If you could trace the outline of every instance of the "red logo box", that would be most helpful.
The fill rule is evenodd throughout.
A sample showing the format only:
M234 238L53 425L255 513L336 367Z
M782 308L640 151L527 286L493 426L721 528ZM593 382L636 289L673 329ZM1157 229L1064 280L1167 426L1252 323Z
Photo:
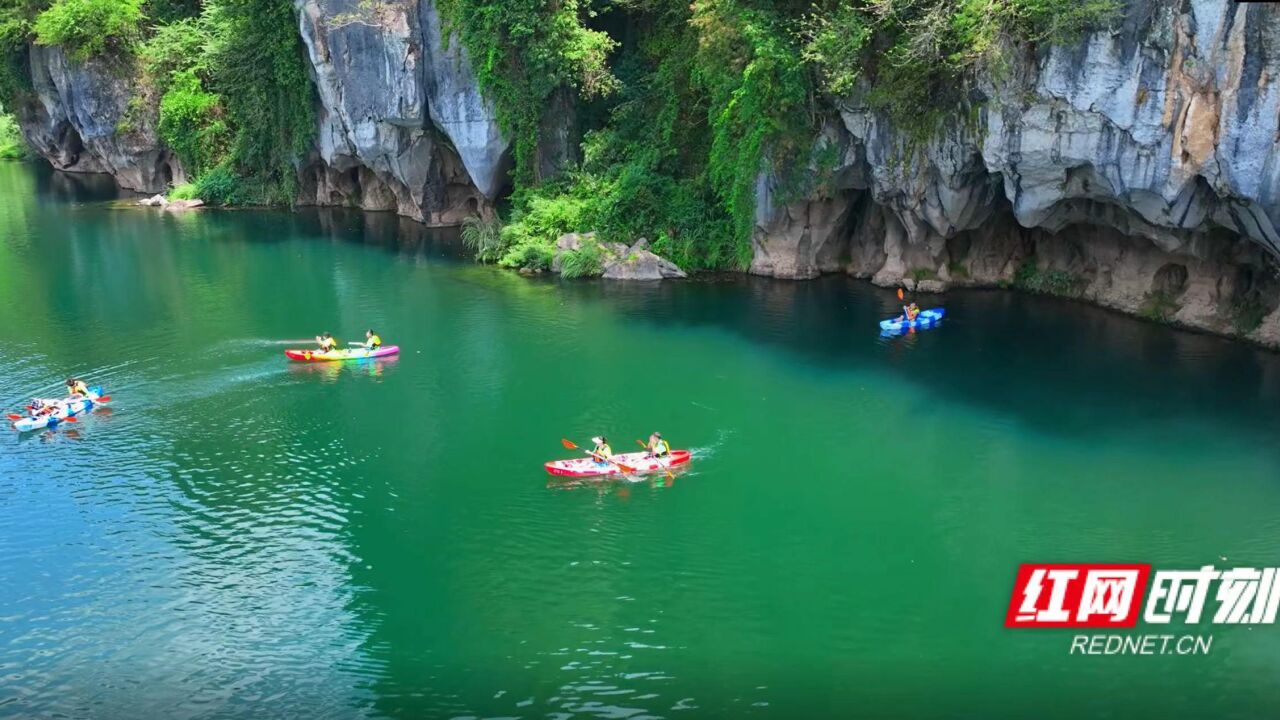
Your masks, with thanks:
M1130 628L1136 625L1151 569L1150 564L1023 564L1019 568L1005 622L1005 627L1112 628Z

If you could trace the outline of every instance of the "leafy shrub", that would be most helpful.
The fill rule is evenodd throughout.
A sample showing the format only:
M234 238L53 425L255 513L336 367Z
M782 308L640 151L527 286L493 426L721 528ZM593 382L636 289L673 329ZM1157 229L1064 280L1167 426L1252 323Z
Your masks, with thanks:
M465 246L473 252L476 260L486 263L493 263L498 261L503 255L505 248L501 237L502 223L498 217L487 218L472 216L465 219L462 226L461 237Z
M1259 327L1270 311L1257 297L1245 297L1234 301L1231 306L1231 321L1238 333L1249 334Z
M528 194L519 198L511 221L501 229L501 244L507 249L498 263L503 266L543 270L548 268L554 253L554 244L562 234L583 230L591 222L588 213L591 204L584 193L575 194L555 192L555 188L548 188L549 192ZM583 187L580 181L576 187Z
M27 154L27 146L16 121L13 116L0 111L0 159L20 160L25 158Z
M1142 305L1138 310L1139 315L1153 321L1167 322L1179 311L1180 307L1175 298L1167 292L1158 290L1147 294Z
M1073 297L1078 296L1086 283L1085 279L1062 270L1040 270L1034 262L1029 260L1017 270L1013 279L1013 285L1018 288L1037 293L1067 297Z
M179 73L198 73L202 75L207 71L205 49L210 39L208 24L201 18L190 17L155 27L154 34L139 45L137 54L147 77L163 96Z
M73 58L81 60L104 53L107 49L126 50L140 37L140 25L143 19L141 8L142 0L56 0L53 4L37 16L33 28L37 43L44 45L56 45L64 47Z
M168 194L168 200L190 200L200 198L196 184L188 182L175 186Z
M229 131L223 119L219 96L205 90L199 77L191 70L175 72L171 85L160 101L159 137L178 154L188 172L197 175L218 162L226 153Z
M580 249L564 253L561 258L561 275L565 278L574 278L596 276L603 274L603 269L600 245L593 240L583 241Z
M198 177L192 184L194 188L194 196L204 200L206 204L215 205L233 205L243 203L246 196L253 196L252 191L247 192L243 186L244 182L224 163L213 168Z

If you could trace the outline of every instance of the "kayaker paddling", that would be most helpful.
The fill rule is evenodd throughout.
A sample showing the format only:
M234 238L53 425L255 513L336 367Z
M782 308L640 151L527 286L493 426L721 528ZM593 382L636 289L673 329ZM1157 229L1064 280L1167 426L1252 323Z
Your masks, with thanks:
M75 378L67 378L66 385L68 389L69 399L79 399L87 396L89 391L86 385L82 380Z
M320 352L325 353L335 350L338 343L336 339L328 332L325 332L316 337Z
M365 350L372 351L379 349L381 347L382 343L380 336L375 333L373 329L368 329L366 332L366 340L364 344Z
M602 436L592 437L592 441L595 445L594 449L588 453L594 458L597 466L607 466L613 455L612 450L608 442L606 437Z
M662 459L669 457L671 450L669 443L663 439L661 434L655 430L649 437L647 445L646 443L647 456Z

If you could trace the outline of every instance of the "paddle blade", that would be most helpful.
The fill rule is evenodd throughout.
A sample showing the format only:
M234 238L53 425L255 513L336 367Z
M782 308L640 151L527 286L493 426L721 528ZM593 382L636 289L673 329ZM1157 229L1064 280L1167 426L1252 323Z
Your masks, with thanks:
M59 422L76 423L80 420L73 416L68 416L59 420L61 421Z
M624 465L620 463L615 462L614 464L625 474L638 474L635 468Z
M903 300L904 298L904 292L902 288L898 288L897 292L897 296L899 300Z
M564 447L571 450L578 449L578 446L570 440L562 438L561 442Z
M638 439L637 438L636 443L641 447L646 449L649 447L644 442Z
M102 403L109 402L112 398L108 395L104 395L96 398L95 402Z
M15 414L7 414L6 417L11 420L16 421L22 419L22 416Z

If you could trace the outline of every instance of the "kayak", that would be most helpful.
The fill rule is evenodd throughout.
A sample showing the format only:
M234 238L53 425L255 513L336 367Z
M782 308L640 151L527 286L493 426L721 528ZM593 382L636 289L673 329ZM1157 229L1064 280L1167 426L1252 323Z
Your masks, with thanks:
M35 417L28 416L13 422L13 428L20 432L26 432L47 427L53 428L63 422L67 417L81 414L91 409L95 404L96 399L102 396L102 387L94 386L89 389L89 396L81 399L71 401L61 400L49 400L45 403L58 405L58 409L52 413Z
M551 461L544 464L547 472L553 475L572 477L590 477L622 474L622 470L614 463L598 465L593 458L585 457L575 459ZM670 467L675 467L688 463L692 457L689 450L673 450L668 458L662 459L647 457L644 452L622 454L613 456L615 461L628 466L640 474L658 472Z
M362 360L389 356L398 354L400 349L396 346L382 346L376 350L368 351L362 348L343 349L329 352L323 352L308 349L302 350L291 349L283 351L287 358L294 361L303 362L328 362L358 360Z
M883 331L896 332L918 328L925 329L933 327L941 321L945 313L945 308L931 308L933 309L922 310L917 316L915 320L910 321L893 318L880 321L880 326Z

